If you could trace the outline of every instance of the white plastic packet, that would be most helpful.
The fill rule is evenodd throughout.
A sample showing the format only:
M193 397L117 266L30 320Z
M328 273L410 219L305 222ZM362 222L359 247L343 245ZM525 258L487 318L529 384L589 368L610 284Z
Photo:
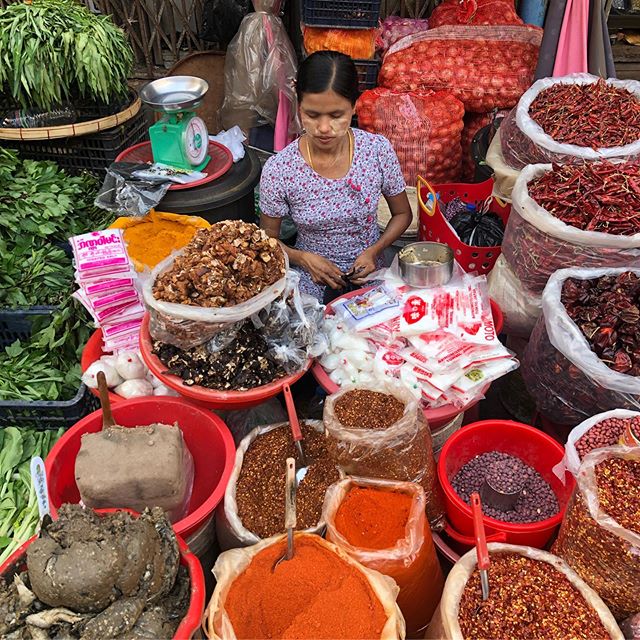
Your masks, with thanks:
M216 135L210 135L209 139L222 145L229 149L232 154L234 164L245 157L245 149L243 143L246 139L246 138L239 126L236 125L228 130L222 130Z
M169 181L178 184L189 184L201 180L209 174L198 171L190 171L173 167L160 163L153 163L146 169L134 171L132 175L136 178L147 180Z

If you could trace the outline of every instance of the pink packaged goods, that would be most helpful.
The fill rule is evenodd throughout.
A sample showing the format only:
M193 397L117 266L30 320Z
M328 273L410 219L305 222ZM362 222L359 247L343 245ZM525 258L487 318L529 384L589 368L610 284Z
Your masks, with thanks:
M129 259L123 239L123 233L121 229L110 229L101 231L96 231L70 238L70 242L74 253L76 271L77 277L81 280L90 280L102 274L114 274L120 272L126 272L131 270Z

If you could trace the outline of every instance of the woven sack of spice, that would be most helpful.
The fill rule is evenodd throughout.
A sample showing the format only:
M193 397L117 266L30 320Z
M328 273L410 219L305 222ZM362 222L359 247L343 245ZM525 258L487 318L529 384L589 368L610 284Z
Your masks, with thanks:
M418 174L435 183L444 183L456 180L460 172L461 154L460 142L463 125L464 107L460 101L448 92L418 91L401 92L379 87L363 92L356 105L359 126L366 131L383 135L390 141L398 157L407 184L415 186Z
M397 601L405 620L408 636L412 638L425 630L440 600L444 580L426 516L426 503L424 491L419 484L351 477L334 484L327 491L322 517L327 527L326 538L363 565L394 579L400 590ZM347 498L353 489L363 491L354 502Z
M501 124L501 146L504 159L512 168L521 169L526 165L552 162L561 164L582 162L588 160L637 157L640 153L640 136L629 129L630 114L622 109L617 97L602 95L602 83L632 94L630 98L638 106L633 108L635 121L640 125L640 82L632 80L603 79L587 74L574 74L558 78L544 78L535 82L520 99L517 105ZM593 86L598 88L588 109L583 96L575 96L571 104L568 97L542 94L546 89L556 92L559 85ZM587 127L593 130L593 136L601 136L607 143L595 146L587 137ZM554 136L549 134L531 115L532 104L534 114ZM534 102L542 93L541 102Z
M541 313L542 307L541 296L532 294L525 290L503 255L500 255L487 279L489 297L498 304L503 315L504 321L503 330L505 334L528 339Z
M249 628L240 637L297 638L301 637L344 638L364 637L385 640L405 640L405 622L396 603L398 588L392 579L363 566L338 547L313 534L295 534L293 559L273 566L286 553L286 536L278 536L267 539L247 548L227 551L219 556L213 569L217 584L204 616L203 627L208 638L215 640L235 640L237 636L232 620ZM374 626L380 634L372 635Z
M511 167L506 163L502 154L501 141L501 128L499 128L492 140L489 146L486 156L486 164L493 168L494 187L493 191L494 195L511 203L512 192L519 174L519 171Z
M378 29L335 29L303 26L303 43L305 51L308 55L318 51L327 50L337 51L358 60L368 60L374 56L376 39L378 35Z
M543 207L531 197L530 190L537 180L552 170L552 165L529 165L522 170L514 188L512 196L512 211L506 227L502 248L503 255L516 276L528 292L541 294L551 274L560 269L572 267L591 268L640 267L640 233L625 235L583 230L564 222ZM551 192L548 197L552 201L562 197L558 192ZM620 214L628 219L628 213L623 206ZM603 215L611 216L606 210ZM592 196L586 196L587 202Z
M513 554L550 565L549 576L556 572L568 580L575 592L567 594L566 586L562 588L568 615L575 606L576 596L579 594L603 625L611 640L623 640L623 636L607 606L596 592L560 558L545 551L529 547L498 543L488 543L490 558L500 554ZM459 617L461 601L469 579L476 579L477 556L474 548L459 559L447 577L440 605L430 625L425 638L433 640L462 640L466 637L485 637L462 633ZM529 612L532 602L521 602L519 612L506 619L506 623L522 621L522 611ZM583 636L568 634L564 637L574 637L591 638L594 630L583 626ZM497 586L492 580L491 565L489 571L490 599L493 587ZM494 637L517 637L506 632L502 636L497 629ZM542 620L528 618L529 623L538 627ZM552 603L559 594L545 593ZM536 628L539 637L553 637ZM517 580L517 576L507 574L504 578L510 581ZM518 607L518 602L506 603L511 607ZM476 591L481 592L479 583ZM523 630L521 637L525 637ZM603 634L596 637L605 637Z
M441 526L444 510L441 488L438 483L430 429L416 398L410 390L397 380L389 379L368 385L344 386L337 392L327 397L324 407L323 418L329 451L335 462L346 474L364 477L414 482L421 484L425 492L427 504L427 515L432 527ZM352 424L357 426L347 427L341 423L336 414L336 405L352 391L388 395L404 405L401 415L394 423L383 428L371 428L370 416L361 416L358 408L346 409ZM385 416L379 415L379 419L384 420Z
M446 26L405 37L390 48L384 59L378 79L380 85L397 91L442 90L450 92L463 103L466 111L482 113L514 106L532 82L542 35L542 29L528 26Z
M634 478L627 469L619 466L628 462L640 469L640 449L616 446L593 451L585 456L577 476L577 486L567 508L553 551L565 560L601 597L619 622L640 611L640 503L637 470Z
M435 28L448 25L522 25L523 21L517 14L512 0L445 0L433 10L429 21L431 28Z
M561 300L564 284L567 279L591 280L604 276L618 276L630 270L620 269L565 269L557 271L549 280L542 296L542 315L536 324L527 347L521 371L524 381L540 412L552 422L565 425L575 425L599 413L619 408L640 411L640 377L618 372L606 365L592 349L583 332L569 316ZM614 314L620 313L612 308Z

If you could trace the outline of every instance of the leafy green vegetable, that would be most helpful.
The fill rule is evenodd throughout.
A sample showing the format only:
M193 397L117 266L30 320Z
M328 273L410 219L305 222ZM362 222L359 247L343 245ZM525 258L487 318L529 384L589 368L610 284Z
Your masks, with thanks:
M30 471L30 460L37 455L45 459L52 447L63 433L64 429L42 431L33 429L7 427L0 430L0 564L6 560L16 549L36 533L39 521L39 515L35 490L32 485Z
M74 0L33 0L33 3L19 2L11 4L0 11L0 86L24 108L51 109L77 97L108 103L115 97L126 95L127 89L126 81L133 65L133 53L123 31L114 24L109 16L95 15L85 6Z

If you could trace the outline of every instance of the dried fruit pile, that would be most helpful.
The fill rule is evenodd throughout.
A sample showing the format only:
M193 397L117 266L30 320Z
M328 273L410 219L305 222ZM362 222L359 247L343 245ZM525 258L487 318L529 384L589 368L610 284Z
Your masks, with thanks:
M620 235L632 235L640 232L640 162L627 162L619 164L607 162L576 165L560 165L554 164L552 169L528 184L529 195L543 208L561 221L578 229Z
M575 448L580 460L593 450L614 445L618 443L627 425L631 425L632 433L640 435L640 417L632 418L608 418L594 425L576 441Z
M171 267L157 278L153 287L153 295L159 300L174 303L204 307L224 307L239 304L248 300L285 276L285 258L279 243L255 225L239 221L226 220L213 225L208 229L201 229L173 263Z
M579 327L592 349L605 365L614 371L634 376L640 375L640 279L634 272L625 272L617 276L604 276L593 280L567 279L563 285L561 301L568 315Z
M530 106L529 115L555 142L599 149L626 145L640 140L640 101L631 93L625 89L613 86L600 78L597 82L586 84L570 84L558 83L540 92Z

